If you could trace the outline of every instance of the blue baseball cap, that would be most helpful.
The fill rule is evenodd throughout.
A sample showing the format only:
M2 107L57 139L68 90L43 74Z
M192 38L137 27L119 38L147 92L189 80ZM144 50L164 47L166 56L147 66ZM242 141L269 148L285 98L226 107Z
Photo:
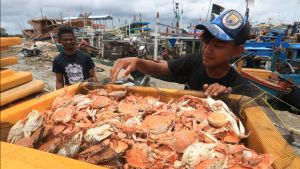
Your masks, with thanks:
M249 23L246 18L241 15L238 11L234 10L227 10L223 12L217 17L209 23L203 23L196 26L196 29L200 29L207 30L216 38L225 41L234 41L238 43L239 44L244 44L248 38L250 33L250 27Z

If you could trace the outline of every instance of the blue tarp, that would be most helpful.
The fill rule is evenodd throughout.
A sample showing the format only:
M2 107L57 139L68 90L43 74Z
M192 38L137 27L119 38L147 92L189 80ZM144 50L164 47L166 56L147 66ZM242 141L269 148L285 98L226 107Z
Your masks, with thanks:
M177 39L169 39L169 43L172 49L175 45L176 41L176 40Z

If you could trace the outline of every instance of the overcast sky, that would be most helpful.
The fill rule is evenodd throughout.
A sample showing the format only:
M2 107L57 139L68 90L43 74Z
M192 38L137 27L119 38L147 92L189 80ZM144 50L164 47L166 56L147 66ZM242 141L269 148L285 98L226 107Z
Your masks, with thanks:
M4 27L9 34L20 33L22 29L31 27L27 23L28 19L41 18L41 13L40 9L42 8L43 14L49 18L60 18L60 12L63 17L72 16L78 16L81 11L90 12L94 15L112 14L114 18L114 23L118 25L119 19L123 22L132 19L134 15L139 16L139 13L142 13L142 17L144 21L155 22L156 12L159 11L163 22L170 23L172 22L173 14L172 8L173 10L172 0L89 0L1 0L1 27ZM255 0L254 6L250 7L250 18L252 22L269 22L277 24L280 23L293 23L293 21L300 21L300 0ZM192 24L194 25L199 22L200 17L205 18L209 7L209 0L177 0L184 12L183 14L184 24ZM245 12L245 0L213 0L213 2L222 6L228 9L231 8L236 9L243 13Z

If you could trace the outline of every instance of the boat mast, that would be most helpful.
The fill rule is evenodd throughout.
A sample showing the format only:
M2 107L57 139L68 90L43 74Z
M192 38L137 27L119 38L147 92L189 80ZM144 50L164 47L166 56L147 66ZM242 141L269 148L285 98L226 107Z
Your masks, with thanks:
M209 8L207 14L206 18L206 22L210 22L208 21L209 15L210 13L211 15L211 9L212 1L214 0L210 0Z
M157 18L156 16L157 20L156 18L155 34L154 49L154 60L155 60L159 59L157 58L158 52L158 35L159 37L158 32L159 17L159 12L157 12Z

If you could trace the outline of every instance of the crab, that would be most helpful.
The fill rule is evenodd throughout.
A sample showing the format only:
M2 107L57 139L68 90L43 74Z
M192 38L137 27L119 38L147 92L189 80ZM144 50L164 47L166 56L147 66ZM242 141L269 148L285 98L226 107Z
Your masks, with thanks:
M219 158L215 158L202 161L201 163L195 166L195 169L215 169L213 168L218 169L225 169L226 167L227 162L228 160L228 156L226 156L225 159Z
M160 144L166 145L170 147L173 150L180 153L184 152L185 149L189 146L194 143L198 140L198 137L196 132L191 130L180 130L180 131L165 133L158 135L149 135L149 141L153 142L157 142Z
M63 145L57 153L59 155L65 156L68 157L74 157L76 155L80 148L81 142L82 144L83 132L81 131L76 134L68 141Z
M95 115L96 116L96 120L95 124L98 124L106 121L116 117L117 115L118 117L118 114L113 112L114 111L103 111Z
M104 96L100 96L94 95L96 96L92 96L92 100L91 105L93 108L98 109L108 106L110 103L111 105L112 100L108 97Z
M16 142L15 143L15 144L31 148L33 148L35 143L36 143L40 140L41 140L47 135L49 130L47 130L43 127L41 127L35 131L30 137L25 137L21 139Z
M24 128L24 124L23 120L19 120L16 124L13 125L8 134L7 141L7 142L11 143L15 143L16 142L22 138L24 137L23 128Z
M51 109L52 107L52 109L56 109L62 107L63 107L70 104L73 97L74 97L74 93L68 92L66 87L65 89L64 87L65 93L55 98L53 102L52 103Z
M83 160L81 161L85 161L89 156L92 156L102 151L107 147L109 142L105 141L103 141L103 142L99 144L95 144L90 146L83 151L79 153L78 152L77 158Z
M114 150L117 154L123 154L128 148L128 144L124 143L126 142L120 141L115 142L117 143L110 142L109 147Z
M120 99L126 97L128 89L127 87L125 90L113 91L109 92L107 95L107 96L112 97L118 99Z
M125 155L128 166L136 168L140 168L143 169L148 168L154 164L155 160L153 156L154 154L151 149L147 144L141 143L143 144L134 144L130 149L126 151Z
M207 112L208 110L205 104L203 103L205 103L202 98L192 96L190 95L186 95L182 97L177 100L177 104L179 107L181 111L192 111L197 109L199 111Z
M171 166L172 166L176 160L177 158L178 160L178 153L174 151L169 147L165 145L162 145L156 148L153 148L153 152L159 157L158 160L163 162L167 164L164 165Z
M96 116L97 110L96 109L90 110L88 107L86 110L88 114L88 116L92 118L93 122L94 121L96 120Z
M223 101L219 100L215 100L210 97L206 98L208 99L204 99L208 105L209 105L213 112L216 112L224 114L226 118L225 118L226 120L224 122L224 118L215 118L213 121L211 117L210 123L211 121L212 125L216 125L215 126L221 125L220 126L224 125L224 123L230 123L230 126L234 132L238 137L243 138L247 137L245 134L245 128L240 120L236 117L234 113L232 113L228 107ZM220 119L219 121L217 120ZM219 114L218 116L220 116Z
M124 99L125 100L121 100L118 104L118 111L123 114L129 114L134 116L134 115L138 114L139 110L139 106L136 104L132 102L128 101Z
M111 129L111 125L108 124L104 124L98 127L92 128L87 130L86 134L84 136L85 141L90 142L99 142L105 139L110 136L113 132L109 130Z
M176 161L174 165L176 169L177 168L184 167L188 168L192 168L197 165L202 161L209 159L215 158L216 155L215 150L216 145L217 147L218 142L219 141L212 136L208 134L201 131L199 131L209 138L215 142L213 143L209 143L197 142L187 147L184 152L182 157L181 161Z
M85 104L87 104L91 103L91 99L86 95L75 95L72 100L72 104L76 106L77 104L77 106Z
M53 121L57 123L60 122L66 123L70 121L75 111L74 107L70 106L62 108L58 108L52 115L52 117Z
M152 116L147 116L144 120L141 126L142 130L148 131L152 134L159 134L164 133L168 131L171 131L175 123L175 116L171 115L166 116L162 115L150 115Z
M32 112L28 114L26 118L22 120L20 120L9 130L7 141L11 143L14 143L21 139L25 137L30 137L32 133L33 132L39 128L41 127L44 122L45 117L44 114L40 113L36 110L33 110Z
M38 149L43 151L53 153L57 152L58 149L60 145L63 140L63 137L53 137L55 138L51 139L39 147Z
M36 110L34 110L29 114L27 115L26 120L26 124L25 122L23 130L24 136L25 137L29 137L31 134L33 132L42 126L44 122L44 114L40 113Z
M126 120L125 125L127 127L136 127L142 125L142 114L138 114L138 115L132 117Z
M255 169L266 168L271 168L269 169L273 168L272 165L274 161L274 160L271 154L261 154L260 156L262 160L260 161L256 167L254 167Z

